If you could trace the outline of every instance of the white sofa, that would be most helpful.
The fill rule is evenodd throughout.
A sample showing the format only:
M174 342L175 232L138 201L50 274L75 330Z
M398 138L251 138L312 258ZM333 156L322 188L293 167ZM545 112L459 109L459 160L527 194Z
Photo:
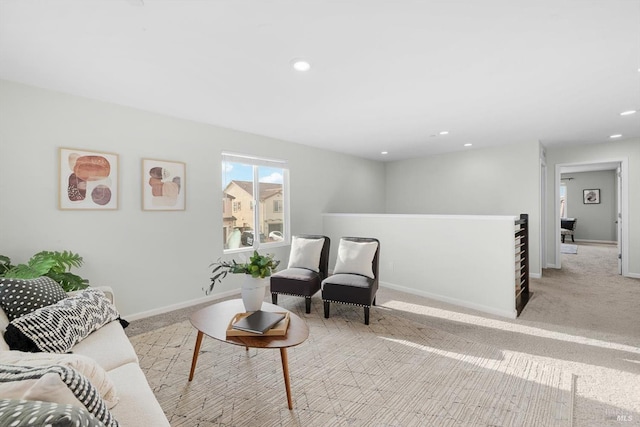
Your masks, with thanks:
M89 357L96 361L107 373L108 377L114 385L119 401L110 411L121 427L151 426L155 427L170 426L169 422L154 395L138 362L138 358L119 321L115 320L105 325L74 346L70 352ZM0 307L0 331L3 337L0 341L0 351L11 351L4 339L4 333L9 321L4 311ZM104 292L109 299L114 302L113 290L109 287L96 287Z

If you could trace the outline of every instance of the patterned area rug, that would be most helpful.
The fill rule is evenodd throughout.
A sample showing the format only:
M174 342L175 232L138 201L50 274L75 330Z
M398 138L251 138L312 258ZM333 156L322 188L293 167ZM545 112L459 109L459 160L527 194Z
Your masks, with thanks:
M545 426L570 426L572 415L572 374L479 343L471 342L393 315L391 310L379 306L372 310L371 326L364 326L362 308L333 304L331 319L323 319L321 304L315 304L311 314L304 314L304 306L290 298L280 304L305 319L310 329L310 338L301 345L288 349L294 410L288 411L279 350L266 349L245 351L243 347L222 343L205 336L193 381L189 384L188 377L196 336L195 330L187 320L130 338L149 381L172 426L206 427L211 426Z
M561 243L561 253L566 254L577 254L578 246L574 244L567 244Z

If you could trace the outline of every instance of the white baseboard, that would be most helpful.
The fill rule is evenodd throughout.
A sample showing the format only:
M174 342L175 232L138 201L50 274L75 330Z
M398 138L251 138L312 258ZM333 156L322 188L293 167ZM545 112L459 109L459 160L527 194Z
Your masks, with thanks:
M203 297L154 309L125 316L127 321L131 321L138 320L156 315L163 314L172 311L196 305L207 302L212 302L220 299L239 294L241 289L237 289L218 294Z
M542 276L542 274L540 273L530 273L529 276L531 278L540 279Z
M640 279L640 273L633 273L629 272L626 277L635 278Z
M380 286L419 296L430 298L439 301L444 302L463 307L468 308L503 317L514 319L517 317L517 311L514 309L513 311L496 309L496 308L473 303L466 301L418 290L397 285L385 282L379 282Z
M615 241L609 241L595 240L579 239L575 239L575 242L589 243L606 244L610 244L615 245L618 243ZM567 242L567 239L565 239L565 243L570 243L572 242Z

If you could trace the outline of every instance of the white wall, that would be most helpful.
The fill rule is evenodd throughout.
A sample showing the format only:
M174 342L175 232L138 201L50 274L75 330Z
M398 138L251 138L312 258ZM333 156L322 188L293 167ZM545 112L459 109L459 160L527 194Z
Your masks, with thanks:
M209 264L222 255L221 196L221 151L229 151L289 160L290 169L292 233L319 233L322 228L321 212L380 212L384 210L384 164L291 143L45 90L0 80L0 253L11 257L14 263L23 262L40 250L71 250L83 256L86 264L78 272L94 285L111 285L114 289L121 314L126 316L203 298L202 288L209 285ZM58 147L66 147L119 153L120 178L120 208L116 211L58 211ZM186 162L186 211L176 212L142 211L140 201L142 184L141 157ZM233 292L239 285L239 281L229 280L215 288L217 293ZM288 255L288 246L273 250L281 259Z
M381 285L494 314L512 318L516 318L515 299L515 259L514 216L398 215L366 215L352 214L342 215L328 214L324 217L324 233L331 238L330 269L333 269L341 236L373 237L380 240L379 280Z
M386 207L387 213L452 214L465 215L507 215L518 216L522 213L529 213L530 259L530 272L534 275L541 275L540 248L540 169L539 158L540 146L537 141L519 144L458 152L388 163L387 168ZM416 237L429 242L429 235Z
M259 136L72 96L0 80L0 252L20 263L39 250L73 250L85 257L85 266L78 272L96 285L107 284L116 289L119 307L125 316L200 299L208 282L209 264L221 255L220 152L229 151L289 160L291 180L292 233L316 233L323 229L322 212L468 214L513 215L530 214L530 252L539 254L539 146L537 142L452 153L385 164ZM112 152L120 154L120 209L116 211L58 211L58 147L66 147ZM553 171L557 163L604 161L629 158L630 224L630 271L640 278L640 139L546 150L548 171ZM187 210L183 212L142 212L140 204L142 174L140 163L143 157L181 161L187 164L186 182ZM554 223L550 219L547 226L547 260L552 264L555 256ZM554 219L554 184L552 174L547 181L547 216ZM215 289L219 294L236 290L240 283L230 279ZM540 261L533 255L530 268L533 274L540 273ZM288 246L273 250L285 263Z
M546 232L547 246L547 264L555 267L556 250L555 231L556 205L555 201L556 193L555 188L556 184L552 171L556 170L556 165L562 165L620 161L624 159L628 160L628 204L629 208L628 217L629 249L628 254L629 276L640 278L640 139L629 139L627 140L597 144L586 144L561 147L550 147L546 148L548 169L551 173L547 182L547 212L548 224Z
M577 217L578 221L574 236L574 240L581 240L611 242L616 242L616 230L617 202L616 194L617 180L615 170L609 171L598 171L562 174L562 182L566 184L567 190L567 217ZM584 189L600 189L600 204L583 204L583 193Z

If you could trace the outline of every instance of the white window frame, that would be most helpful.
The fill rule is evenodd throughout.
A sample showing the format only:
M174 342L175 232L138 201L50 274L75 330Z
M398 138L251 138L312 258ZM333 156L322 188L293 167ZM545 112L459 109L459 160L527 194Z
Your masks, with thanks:
M560 187L560 194L562 194L562 189L564 189L564 210L562 210L562 197L560 198L561 210L561 218L568 218L568 212L567 214L568 208L568 187L565 183L561 182Z
M253 198L252 202L254 207L253 211L253 222L254 238L252 247L242 247L235 249L223 249L223 253L251 252L255 250L277 247L282 246L286 246L290 244L290 222L289 173L288 162L285 160L274 159L235 153L223 152L221 156L221 167L227 162L240 163L253 166ZM260 209L255 207L259 207L259 178L258 167L261 166L283 169L283 194L284 224L283 228L284 240L277 242L269 242L261 243L259 237L260 231ZM222 228L222 221L223 215L220 218Z

